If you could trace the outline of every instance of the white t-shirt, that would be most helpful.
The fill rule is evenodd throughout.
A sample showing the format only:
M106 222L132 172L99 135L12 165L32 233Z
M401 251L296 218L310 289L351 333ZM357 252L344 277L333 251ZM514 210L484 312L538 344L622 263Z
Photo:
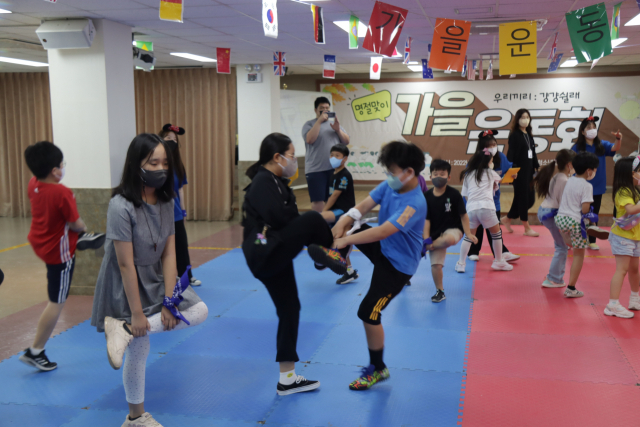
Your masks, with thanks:
M563 192L568 181L568 176L562 172L558 172L551 180L549 186L549 193L542 203L540 208L558 209L560 205L562 197Z
M463 182L462 192L462 196L467 198L467 203L466 208L467 212L480 209L487 209L495 211L494 194L502 178L493 170L487 168L482 172L480 183L477 182L475 172L466 175Z
M582 203L593 203L593 187L586 179L573 176L574 177L569 178L563 192L559 208L558 215L570 217L580 222L582 214Z

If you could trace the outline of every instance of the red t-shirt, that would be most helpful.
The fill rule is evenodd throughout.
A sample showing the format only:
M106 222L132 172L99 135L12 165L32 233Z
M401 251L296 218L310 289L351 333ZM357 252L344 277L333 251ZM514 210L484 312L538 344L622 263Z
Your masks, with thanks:
M51 184L40 182L33 176L28 185L28 194L31 205L32 218L31 227L28 239L35 253L47 264L61 264L69 261L75 253L78 234L70 230L67 223L76 222L80 217L78 213L74 194L70 189L61 184Z

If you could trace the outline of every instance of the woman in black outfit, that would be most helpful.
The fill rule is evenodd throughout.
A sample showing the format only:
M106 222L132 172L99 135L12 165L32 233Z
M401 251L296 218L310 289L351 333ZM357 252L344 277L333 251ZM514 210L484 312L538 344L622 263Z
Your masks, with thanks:
M513 167L519 167L520 169L516 178L513 183L514 191L513 202L511 208L506 217L501 218L501 222L509 233L513 233L510 220L520 218L525 228L524 236L538 237L539 233L535 232L530 226L528 220L528 210L535 204L535 192L531 184L534 174L539 168L532 131L530 124L530 115L528 109L519 109L514 118L512 130L509 136L508 143L509 147L507 155L508 160L513 163Z
M315 266L321 270L326 266L342 276L346 271L346 263L337 251L329 249L333 243L332 231L321 215L314 211L300 215L297 208L295 195L288 185L290 177L294 176L297 170L297 161L293 144L287 136L279 133L272 133L263 140L260 149L260 160L248 169L246 174L253 182L245 189L246 193L243 205L243 223L244 231L242 249L251 273L265 285L274 304L279 318L276 361L280 363L280 380L277 385L277 394L284 395L313 390L320 386L319 381L310 381L301 376L296 376L294 366L299 359L296 350L300 307L294 270L293 259L307 246L327 254L322 265Z

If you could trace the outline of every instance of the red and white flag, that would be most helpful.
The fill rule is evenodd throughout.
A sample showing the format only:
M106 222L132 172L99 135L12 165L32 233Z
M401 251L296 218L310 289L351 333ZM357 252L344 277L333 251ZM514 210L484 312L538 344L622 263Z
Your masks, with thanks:
M470 80L475 80L475 65L476 61L474 60L468 60L467 63L467 79Z
M483 80L484 78L483 64L483 60L481 59L480 59L478 64L479 76L479 80Z
M217 56L217 73L230 74L230 48L216 48Z
M336 61L335 55L324 55L324 57L323 78L328 78L335 79Z
M553 60L555 57L557 49L558 32L555 35L554 41L552 45L551 50L547 59Z
M378 80L380 79L381 71L382 57L371 57L370 75L370 79L373 80Z
M274 75L277 76L284 76L285 74L285 52L274 52L273 54L274 68Z

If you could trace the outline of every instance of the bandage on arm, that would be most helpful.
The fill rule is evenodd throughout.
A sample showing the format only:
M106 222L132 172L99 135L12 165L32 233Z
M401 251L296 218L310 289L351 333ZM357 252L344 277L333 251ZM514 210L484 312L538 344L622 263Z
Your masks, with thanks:
M362 219L362 213L356 208L352 208L345 214L350 217L355 221L352 227L346 234L348 236L352 235L356 231L362 227L365 224L369 222L377 221L377 217L373 218Z

